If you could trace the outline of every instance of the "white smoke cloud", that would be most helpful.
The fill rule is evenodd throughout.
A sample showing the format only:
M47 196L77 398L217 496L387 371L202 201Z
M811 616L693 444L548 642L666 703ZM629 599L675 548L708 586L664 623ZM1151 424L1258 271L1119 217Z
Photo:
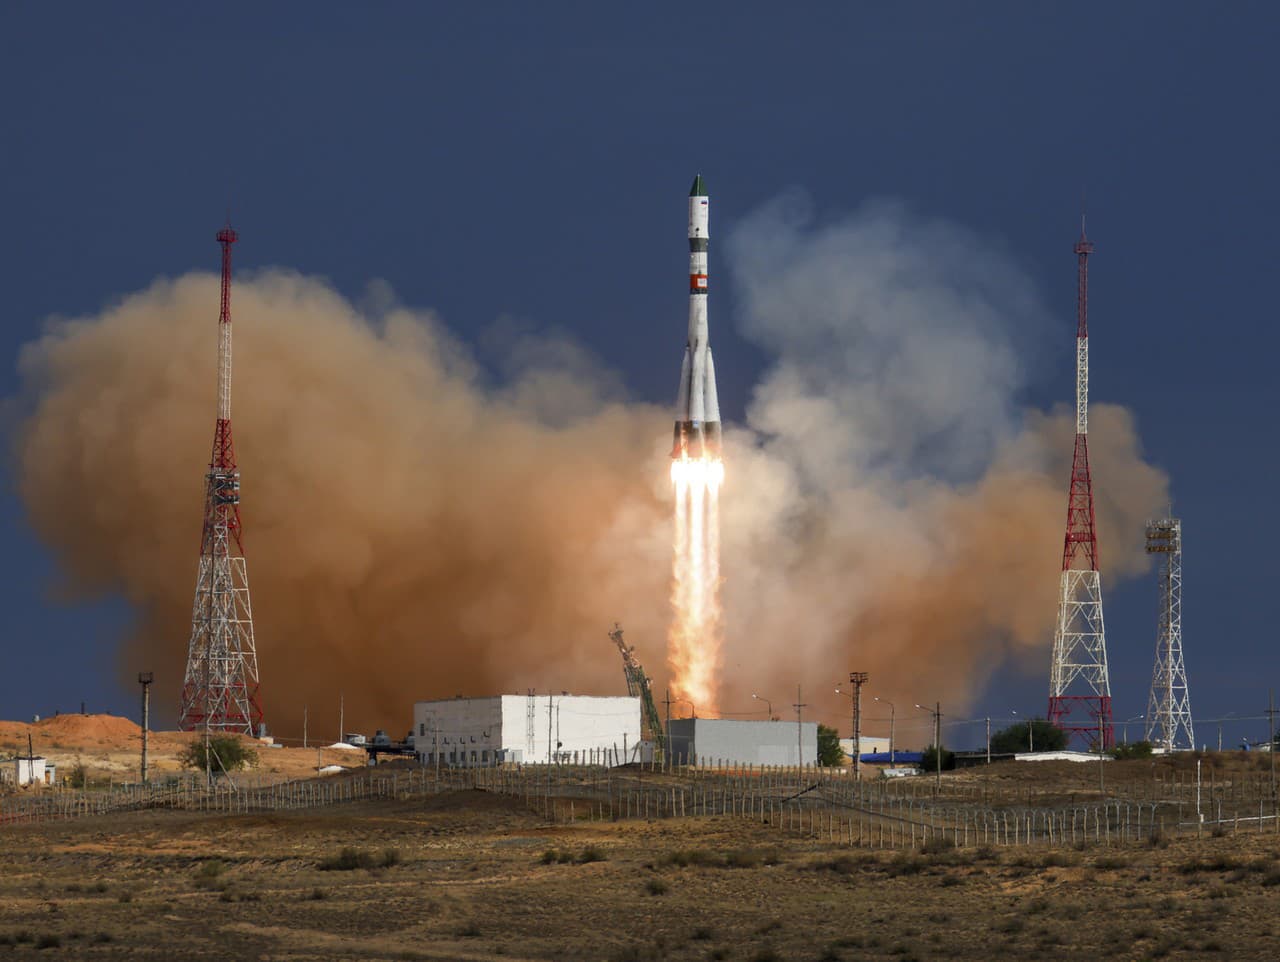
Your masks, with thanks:
M1022 401L1028 358L1048 346L1072 355L1073 325L1054 322L1028 277L1010 256L961 226L916 217L899 204L873 201L845 218L819 222L804 196L792 193L744 218L728 241L738 328L776 358L752 394L745 428L729 432L724 504L728 679L724 703L745 703L752 688L786 678L827 689L849 669L869 670L888 697L969 700L1008 653L1043 651L1046 670L1061 548L1073 425L1063 412L1035 412ZM1115 406L1098 404L1092 417L1100 531L1107 550L1106 579L1144 569L1141 526L1166 489L1163 474L1143 462L1131 418ZM1064 371L1064 393L1074 383Z

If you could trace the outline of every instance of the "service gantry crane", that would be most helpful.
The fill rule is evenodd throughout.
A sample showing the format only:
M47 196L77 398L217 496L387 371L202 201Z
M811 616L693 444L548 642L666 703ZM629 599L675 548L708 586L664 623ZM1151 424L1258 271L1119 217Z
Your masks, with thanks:
M634 653L634 647L624 643L622 627L617 622L608 636L616 645L622 656L627 687L630 696L641 698L642 729L660 752L664 749L665 737L661 721L652 694L650 682Z

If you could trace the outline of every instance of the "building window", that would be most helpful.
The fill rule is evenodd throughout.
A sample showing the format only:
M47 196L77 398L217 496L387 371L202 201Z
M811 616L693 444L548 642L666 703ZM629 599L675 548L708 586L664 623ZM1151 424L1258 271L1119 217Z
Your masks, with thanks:
M425 736L425 723L420 723L419 728L419 736Z
M489 761L489 750L482 750L481 755L481 762L487 764Z
M475 764L477 761L477 753L475 750L471 750L470 755L471 764Z

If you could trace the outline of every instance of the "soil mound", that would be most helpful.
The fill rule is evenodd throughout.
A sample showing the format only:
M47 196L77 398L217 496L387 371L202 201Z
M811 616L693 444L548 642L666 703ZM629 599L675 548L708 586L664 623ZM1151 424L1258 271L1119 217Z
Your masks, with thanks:
M44 738L79 744L126 743L132 739L140 739L141 731L140 726L125 718L103 714L92 714L86 715L68 714L45 718L32 725L33 734L39 733Z

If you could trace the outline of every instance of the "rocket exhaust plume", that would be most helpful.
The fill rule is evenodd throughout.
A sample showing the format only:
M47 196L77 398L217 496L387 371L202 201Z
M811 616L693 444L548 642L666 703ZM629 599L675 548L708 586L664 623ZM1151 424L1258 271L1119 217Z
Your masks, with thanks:
M721 429L713 360L708 337L707 303L708 287L709 200L702 177L696 176L689 194L688 223L690 274L688 337L681 368L670 472L675 503L674 510L672 589L672 622L668 634L668 666L672 673L671 686L676 697L709 715L718 712L719 673L722 659L722 616L720 606L719 495L724 476L720 439Z
M490 377L432 313L399 306L384 283L353 303L320 280L276 269L236 277L236 451L249 523L255 625L266 715L279 735L299 734L304 703L314 726L328 703L335 736L340 693L352 726L402 731L414 700L534 689L622 692L616 654L601 632L621 620L660 690L679 676L698 711L751 711L753 690L779 703L788 688L827 689L838 668L870 671L877 694L894 700L943 700L956 713L1010 659L1038 678L1052 633L1072 412L1029 409L1021 395L1055 329L1024 270L973 232L881 203L816 223L793 195L744 217L727 243L737 330L772 360L752 392L744 423L722 437L733 498L718 499L722 467L705 337L700 435L688 424L680 459L660 426L669 409L625 400L618 375L561 337L506 331ZM162 279L79 320L53 320L20 357L24 394L12 403L15 485L32 528L57 564L59 598L123 597L135 618L124 639L100 639L118 648L122 691L145 663L167 687L181 680L192 612L192 567L202 487L191 469L209 459L208 419L217 399L209 370L210 307L220 296L215 273ZM1165 476L1144 460L1132 416L1111 404L1091 405L1089 459L1108 484L1095 492L1098 534L1107 544L1107 583L1146 570L1145 521L1166 502ZM699 637L671 636L673 513L688 526L700 510L702 587ZM847 727L848 703L834 695L805 713ZM669 636L670 653L714 657L692 664L649 656ZM178 709L173 696L157 722L172 725ZM732 569L721 584L716 539ZM667 470L702 472L684 483L669 480ZM715 646L731 637L717 677ZM687 405L695 405L690 350Z

